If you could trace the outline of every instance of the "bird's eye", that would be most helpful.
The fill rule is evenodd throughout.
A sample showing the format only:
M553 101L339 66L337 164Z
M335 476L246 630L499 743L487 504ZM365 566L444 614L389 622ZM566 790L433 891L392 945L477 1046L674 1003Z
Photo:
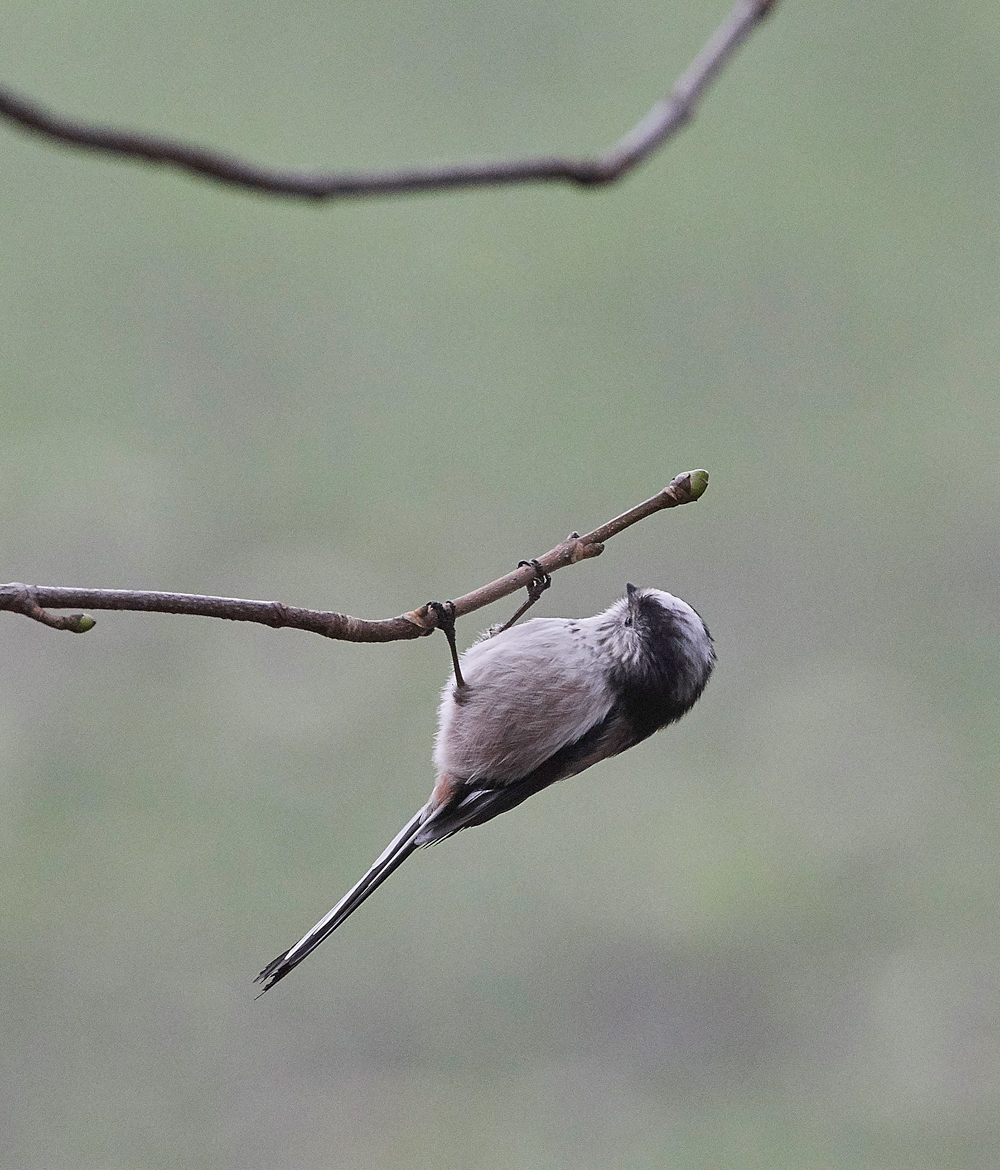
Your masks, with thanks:
M632 627L633 621L631 615L624 620L624 625L627 627Z

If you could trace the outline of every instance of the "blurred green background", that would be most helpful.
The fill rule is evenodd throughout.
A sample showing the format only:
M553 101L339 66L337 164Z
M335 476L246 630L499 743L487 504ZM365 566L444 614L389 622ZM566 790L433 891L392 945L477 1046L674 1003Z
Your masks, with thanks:
M1000 792L996 789L998 628L998 209L1000 9L984 0L931 5L783 3L711 93L691 129L622 184L602 191L526 188L310 206L227 192L202 181L59 149L2 127L0 339L2 579L222 593L384 616L469 589L639 501L691 466L713 473L703 501L629 529L597 560L560 574L538 613L592 614L632 581L669 588L699 607L717 639L721 665L703 700L681 726L415 859L299 971L257 1003L249 980L337 899L429 792L436 695L448 669L443 639L370 647L202 619L103 613L85 638L4 616L0 694L3 1080L0 1107L6 1165L57 1170L322 1168L962 1168L995 1165L1000 1134ZM333 169L544 152L586 153L617 138L668 87L725 13L726 3L518 2L114 4L3 5L2 80L64 114L160 132L281 166ZM461 640L510 611L510 602L460 623Z

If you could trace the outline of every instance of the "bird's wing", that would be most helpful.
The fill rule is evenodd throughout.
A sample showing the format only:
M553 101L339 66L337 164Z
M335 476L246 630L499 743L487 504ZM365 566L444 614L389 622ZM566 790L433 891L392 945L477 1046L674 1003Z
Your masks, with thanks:
M452 679L446 687L442 699L435 757L437 771L474 784L481 779L490 786L521 781L567 745L578 741L606 717L614 700L603 671L595 662L593 644L585 635L583 623L562 619L537 619L471 646L460 660L467 686L457 690Z
M453 803L437 810L422 823L414 839L415 847L422 847L436 843L468 827L481 824L518 805L537 792L559 780L578 774L598 762L618 754L637 743L646 736L638 732L625 712L617 705L600 721L575 742L565 745L527 775L518 780L502 784L470 783L463 786Z

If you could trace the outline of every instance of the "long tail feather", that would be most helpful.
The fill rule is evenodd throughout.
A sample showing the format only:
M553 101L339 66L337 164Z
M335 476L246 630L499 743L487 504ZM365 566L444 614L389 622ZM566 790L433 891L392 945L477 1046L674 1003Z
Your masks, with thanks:
M404 862L417 847L414 843L425 813L422 808L396 836L357 884L314 926L291 948L276 958L263 969L253 982L264 984L261 995L286 976L352 914L379 885Z

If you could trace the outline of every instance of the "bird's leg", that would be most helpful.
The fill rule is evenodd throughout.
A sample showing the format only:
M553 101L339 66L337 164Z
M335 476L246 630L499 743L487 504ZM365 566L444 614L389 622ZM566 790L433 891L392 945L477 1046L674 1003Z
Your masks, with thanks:
M551 584L551 576L542 567L537 559L521 560L518 567L529 565L535 569L535 578L527 585L528 599L504 625L495 630L494 634L501 633L513 626L528 609L539 599L542 594Z
M455 604L451 601L444 602L430 601L427 606L436 614L438 627L442 630L447 638L452 658L455 677L457 687L463 688L467 685L461 673L455 635Z

